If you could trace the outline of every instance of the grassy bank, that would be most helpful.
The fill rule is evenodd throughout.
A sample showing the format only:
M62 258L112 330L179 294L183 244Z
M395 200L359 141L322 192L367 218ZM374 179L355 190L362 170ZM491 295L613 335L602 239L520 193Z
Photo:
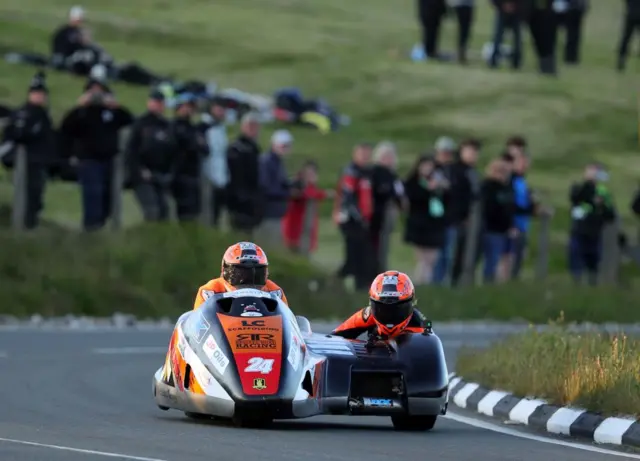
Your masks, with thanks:
M321 96L352 117L354 123L342 131L325 136L308 129L295 129L296 145L288 165L292 171L306 158L315 157L321 165L321 182L326 186L334 185L339 168L347 161L351 145L358 141L388 138L399 143L401 171L406 172L418 153L431 147L437 135L480 136L485 142L485 158L497 154L507 136L521 132L530 139L534 160L531 182L559 210L553 226L552 242L557 252L551 263L557 273L564 270L563 249L568 219L566 200L568 181L579 178L582 164L593 157L607 162L614 178L611 185L626 216L630 192L635 186L640 170L628 160L637 154L637 131L635 58L630 58L628 74L620 76L612 69L622 3L594 2L586 20L582 63L579 68L562 68L558 80L537 76L532 48L528 43L524 71L489 71L479 59L478 52L491 35L493 14L488 2L480 2L472 38L470 67L435 63L412 64L406 56L418 36L414 0L369 0L365 9L360 3L341 0L225 0L216 2L144 0L133 2L87 0L83 2L96 38L119 62L138 61L159 73L217 81L222 86L269 94L278 87L298 85L310 96ZM0 6L1 48L47 53L51 31L63 21L70 3L59 0L4 0ZM47 194L46 217L68 225L79 223L78 189L72 185L52 185ZM15 105L21 101L34 68L0 62L0 99ZM78 96L84 81L53 72L50 79L53 114L58 119ZM340 238L328 219L328 207L320 228L320 249L314 261L333 270L342 254ZM116 84L117 97L138 112L143 109L146 89ZM400 269L410 270L413 256L396 232L391 262ZM444 25L443 49L454 50L456 27L453 20ZM129 196L125 201L125 221L132 226L141 219L133 201ZM10 185L1 183L0 198L9 196ZM264 130L261 143L266 144L271 130Z
M531 332L513 337L482 351L466 350L459 354L455 372L467 379L489 387L507 390L521 396L534 396L547 399L557 405L570 405L603 412L610 415L634 415L640 417L640 341L623 336L604 336L596 334L572 334L559 330L551 332L539 333Z

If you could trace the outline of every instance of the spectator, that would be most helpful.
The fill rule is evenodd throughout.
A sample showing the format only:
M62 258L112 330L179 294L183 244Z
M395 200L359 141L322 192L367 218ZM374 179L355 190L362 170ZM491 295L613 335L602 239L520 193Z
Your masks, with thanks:
M24 146L26 157L26 205L24 226L29 230L37 227L39 220L39 215L43 207L43 198L47 176L47 168L52 165L55 155L53 125L47 107L48 92L44 74L39 72L33 79L28 89L27 102L13 113L3 135L5 140Z
M640 35L640 0L626 0L626 9L623 21L624 22L618 50L618 56L617 67L619 71L624 71L626 65L626 61L629 49L629 45L634 32L634 31L638 31Z
M448 0L448 2L455 12L456 17L458 24L458 59L460 63L465 64L467 63L467 50L474 18L474 8L475 0Z
M446 12L446 0L418 0L418 16L422 29L423 44L424 48L424 53L427 59L438 59L439 55L438 50L438 43L441 24Z
M556 30L555 14L553 10L553 4L555 0L536 0L533 4L528 15L529 21L529 27L539 62L539 69L542 74L551 75L557 75L555 46Z
M286 213L290 194L290 183L283 159L283 157L290 153L293 141L292 135L286 130L278 130L271 136L271 146L269 151L260 157L259 168L261 195L263 202L262 213L262 221L260 225L260 237L269 245L274 246L282 244L282 221Z
M522 64L522 41L521 24L523 12L523 0L492 0L494 6L496 10L495 14L491 56L489 60L489 66L493 68L498 68L504 35L507 30L511 30L513 34L513 48L510 56L512 69L519 69Z
M564 50L564 62L567 64L578 64L580 60L580 50L582 35L582 25L587 11L589 7L589 0L555 0L553 6L558 26L566 29L566 40Z
M65 115L60 129L64 138L74 142L73 156L77 159L78 178L82 192L83 226L86 231L98 230L103 227L111 213L111 186L113 178L114 161L119 149L119 131L133 122L133 116L126 108L120 105L105 84L91 79L85 87L86 91L80 98L77 106Z
M396 170L397 164L397 153L396 148L391 142L380 142L373 151L374 164L371 173L373 205L373 212L370 225L370 233L376 257L376 273L384 272L387 268L388 240L398 216L397 210L403 207L404 190L403 183L398 177Z
M356 290L367 290L375 274L372 258L373 252L369 230L373 211L370 164L372 150L370 144L362 143L355 146L352 155L352 161L343 171L338 184L338 191L335 202L333 216L334 220L340 227L345 242L345 260L338 272L338 277L345 279L350 276L354 277Z
M436 166L440 175L441 173L444 177L449 185L451 181L451 168L455 158L456 144L451 138L445 137L441 137L436 141L435 148L435 156ZM433 275L433 282L438 283L444 282L448 272L453 256L454 247L456 240L456 235L454 226L448 226L445 236L445 241L437 260ZM445 220L449 221L449 216L445 216ZM449 213L449 208L445 211Z
M164 115L165 107L165 97L159 90L153 90L150 95L147 104L147 112L138 118L132 128L127 145L126 154L128 175L137 199L142 210L145 221L165 221L169 219L169 206L167 199L177 158L177 147L171 124Z
M517 157L525 152L527 147L527 142L525 138L519 135L514 135L507 140L506 145L506 153L513 158Z
M515 227L515 204L513 191L510 183L509 168L503 159L497 159L490 163L486 171L487 175L481 186L481 194L483 218L482 239L482 252L484 260L483 279L485 283L491 283L495 281L500 261L506 251L509 236L515 237L517 231Z
M102 66L102 71L105 75L98 78L115 77L112 70L114 63L112 56L107 53L102 47L94 42L90 31L87 27L80 29L80 47L70 56L65 60L65 67L76 75L87 76L93 76L92 71Z
M54 34L52 41L52 63L53 67L60 70L65 68L67 60L76 52L83 48L82 39L82 26L85 15L83 8L79 6L73 6L69 12L69 19L67 24L59 28Z
M451 170L451 183L448 212L450 225L455 229L456 239L453 266L451 274L451 281L453 285L457 284L464 268L464 256L466 249L466 242L470 224L472 205L479 197L480 187L480 178L476 167L481 149L481 143L475 139L468 139L461 143L459 158Z
M185 93L176 98L175 117L173 124L173 135L177 148L177 158L175 164L173 187L173 193L176 204L176 212L179 222L192 222L198 217L201 207L201 171L203 159L210 152L204 136L191 121L195 106L195 100L191 94Z
M638 217L640 217L640 189L638 189L632 202L631 207L632 210L634 214Z
M227 154L230 177L229 181L227 203L231 226L234 231L251 234L260 221L259 208L259 180L258 161L261 149L257 142L260 130L259 118L255 114L246 113L241 121L241 132L239 136L229 147Z
M572 185L570 192L571 216L572 220L569 245L569 266L571 274L576 282L580 284L585 268L588 274L588 283L594 286L597 282L597 277L602 251L602 238L604 226L614 220L616 215L611 195L604 183L607 179L607 175L602 166L596 162L588 164L585 169L583 182Z
M414 280L418 284L427 284L432 282L434 268L439 253L445 243L447 223L445 216L445 206L444 202L447 183L443 176L438 170L435 160L429 156L421 156L405 182L405 188L409 206L405 230L405 241L414 246L417 261Z
M291 196L282 225L282 229L285 245L294 252L313 253L317 248L319 222L318 201L333 197L334 190L326 191L321 189L317 186L318 174L318 165L314 162L310 161L305 163L297 175L291 187ZM306 237L309 241L303 241Z
M0 104L0 120L10 117L13 111L7 106L4 106Z
M209 149L209 154L205 161L204 166L206 177L212 184L211 211L212 225L218 228L221 214L226 205L226 191L229 181L229 171L227 159L228 140L225 122L225 107L220 99L214 99L209 108L209 113L203 115L201 127L204 131Z

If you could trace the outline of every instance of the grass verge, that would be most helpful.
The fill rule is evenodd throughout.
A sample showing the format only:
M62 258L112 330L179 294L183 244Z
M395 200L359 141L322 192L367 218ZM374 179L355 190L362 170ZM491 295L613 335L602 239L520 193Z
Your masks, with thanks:
M546 399L554 404L575 406L610 415L633 415L640 418L640 341L622 335L614 336L595 334L573 334L559 329L542 333L532 331L509 338L481 351L464 350L459 354L455 371L468 380L479 383L490 388L503 389L520 396L533 396Z

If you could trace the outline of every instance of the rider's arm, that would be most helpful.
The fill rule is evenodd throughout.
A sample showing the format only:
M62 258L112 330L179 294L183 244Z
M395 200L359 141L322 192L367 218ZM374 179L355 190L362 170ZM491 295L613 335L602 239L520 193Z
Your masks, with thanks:
M375 322L370 315L370 308L366 307L358 311L333 330L331 334L344 337L348 339L354 339L371 328L375 326Z
M196 309L208 299L212 294L226 291L219 286L218 279L213 279L208 282L204 285L199 288L194 302L194 310Z

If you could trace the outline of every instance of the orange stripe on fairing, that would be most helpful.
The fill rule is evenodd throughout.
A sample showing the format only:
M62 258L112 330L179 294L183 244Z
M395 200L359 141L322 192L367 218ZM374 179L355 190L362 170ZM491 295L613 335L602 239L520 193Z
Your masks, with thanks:
M282 353L283 325L281 316L257 317L234 317L218 313L217 314L230 345L242 384L243 392L247 395L272 395L278 393L282 363Z

